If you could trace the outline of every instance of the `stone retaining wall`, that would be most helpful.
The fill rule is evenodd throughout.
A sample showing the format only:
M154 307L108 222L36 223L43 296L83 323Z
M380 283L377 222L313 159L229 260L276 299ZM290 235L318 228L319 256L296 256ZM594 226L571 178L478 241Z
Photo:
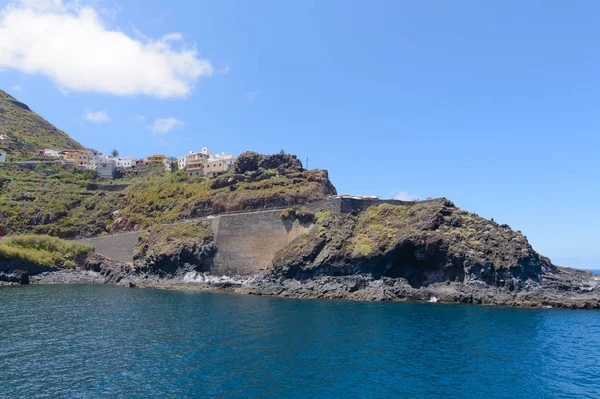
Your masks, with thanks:
M302 225L296 220L281 220L281 210L270 210L266 211L227 215L222 215L213 219L213 229L218 250L214 260L214 264L211 273L218 275L247 275L254 274L270 266L275 253L281 249L288 243L300 235L308 231L313 225Z
M269 210L230 214L224 214L212 217L212 227L218 249L212 270L213 274L228 275L244 275L253 274L270 266L275 253L281 249L288 243L311 228L311 224L302 224L296 220L281 220L281 208ZM133 262L133 251L142 232L131 232L122 234L76 240L94 246L97 253L115 261ZM371 206L385 203L396 205L414 205L409 201L369 199L333 198L307 204L301 206L313 212L328 211L332 214L359 212Z
M137 231L120 234L104 236L103 237L87 238L75 240L76 241L91 245L93 246L95 252L109 259L116 261L131 263L133 262L133 251L142 232Z

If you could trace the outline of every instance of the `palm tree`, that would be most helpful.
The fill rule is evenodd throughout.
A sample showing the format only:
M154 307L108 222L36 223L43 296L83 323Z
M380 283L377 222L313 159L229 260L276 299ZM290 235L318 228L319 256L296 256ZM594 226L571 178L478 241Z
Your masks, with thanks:
M112 157L116 158L117 156L118 158L119 152L119 151L115 149L114 148L111 152Z

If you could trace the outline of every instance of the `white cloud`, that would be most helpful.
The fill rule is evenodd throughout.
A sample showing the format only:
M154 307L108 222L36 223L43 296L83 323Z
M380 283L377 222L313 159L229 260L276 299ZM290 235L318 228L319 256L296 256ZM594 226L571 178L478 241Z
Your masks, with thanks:
M418 198L416 197L418 196L409 193L405 191L400 191L394 195L394 199L406 201L412 201Z
M257 98L262 92L259 90L254 90L252 91L251 91L244 93L241 97L249 102L255 102Z
M171 117L169 118L165 118L157 119L152 125L148 125L147 128L151 131L153 135L161 135L166 134L175 128L183 125L184 122L175 118Z
M105 111L98 111L94 112L87 109L84 115L84 119L90 122L95 123L102 123L110 121L110 117L108 115Z
M13 85L11 88L13 91L18 92L22 90L22 87L19 85Z
M146 117L142 115L138 114L134 116L133 115L132 120L133 122L139 124L144 123L146 119Z
M0 67L7 67L31 74L42 74L56 82L57 86L66 91L97 92L119 95L148 95L162 98L187 96L198 78L212 75L213 68L210 62L199 58L196 49L178 45L182 40L181 33L170 33L157 40L142 37L135 39L120 31L108 28L102 19L103 12L88 5L82 6L77 2L64 2L60 0L19 0L0 10Z

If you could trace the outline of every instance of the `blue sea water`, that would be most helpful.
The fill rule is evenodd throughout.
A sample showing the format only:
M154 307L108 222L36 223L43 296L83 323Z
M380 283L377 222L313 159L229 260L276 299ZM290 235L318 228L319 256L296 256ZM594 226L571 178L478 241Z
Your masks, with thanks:
M287 299L204 292L167 291L96 286L0 286L0 398L177 398L181 397L222 398L600 398L600 311L498 308L478 306L404 303L361 303L348 301Z

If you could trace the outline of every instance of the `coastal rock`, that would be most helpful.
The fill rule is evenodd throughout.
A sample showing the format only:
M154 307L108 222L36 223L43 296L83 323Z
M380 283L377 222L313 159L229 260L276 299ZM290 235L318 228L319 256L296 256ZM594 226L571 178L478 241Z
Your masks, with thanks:
M134 254L134 264L137 272L154 274L162 277L178 275L182 275L191 271L206 271L210 269L214 255L217 249L209 222L202 221L175 225L163 225L155 226L142 236Z
M542 257L535 252L522 234L499 226L474 214L459 209L450 201L442 199L405 206L384 204L372 207L356 215L350 214L331 215L318 223L316 227L293 241L275 256L273 274L288 278L306 279L322 275L340 276L356 274L368 274L376 278L402 278L415 288L448 281L465 283L482 282L489 285L514 289L520 288L528 281L539 283L542 274L555 268L547 258Z

